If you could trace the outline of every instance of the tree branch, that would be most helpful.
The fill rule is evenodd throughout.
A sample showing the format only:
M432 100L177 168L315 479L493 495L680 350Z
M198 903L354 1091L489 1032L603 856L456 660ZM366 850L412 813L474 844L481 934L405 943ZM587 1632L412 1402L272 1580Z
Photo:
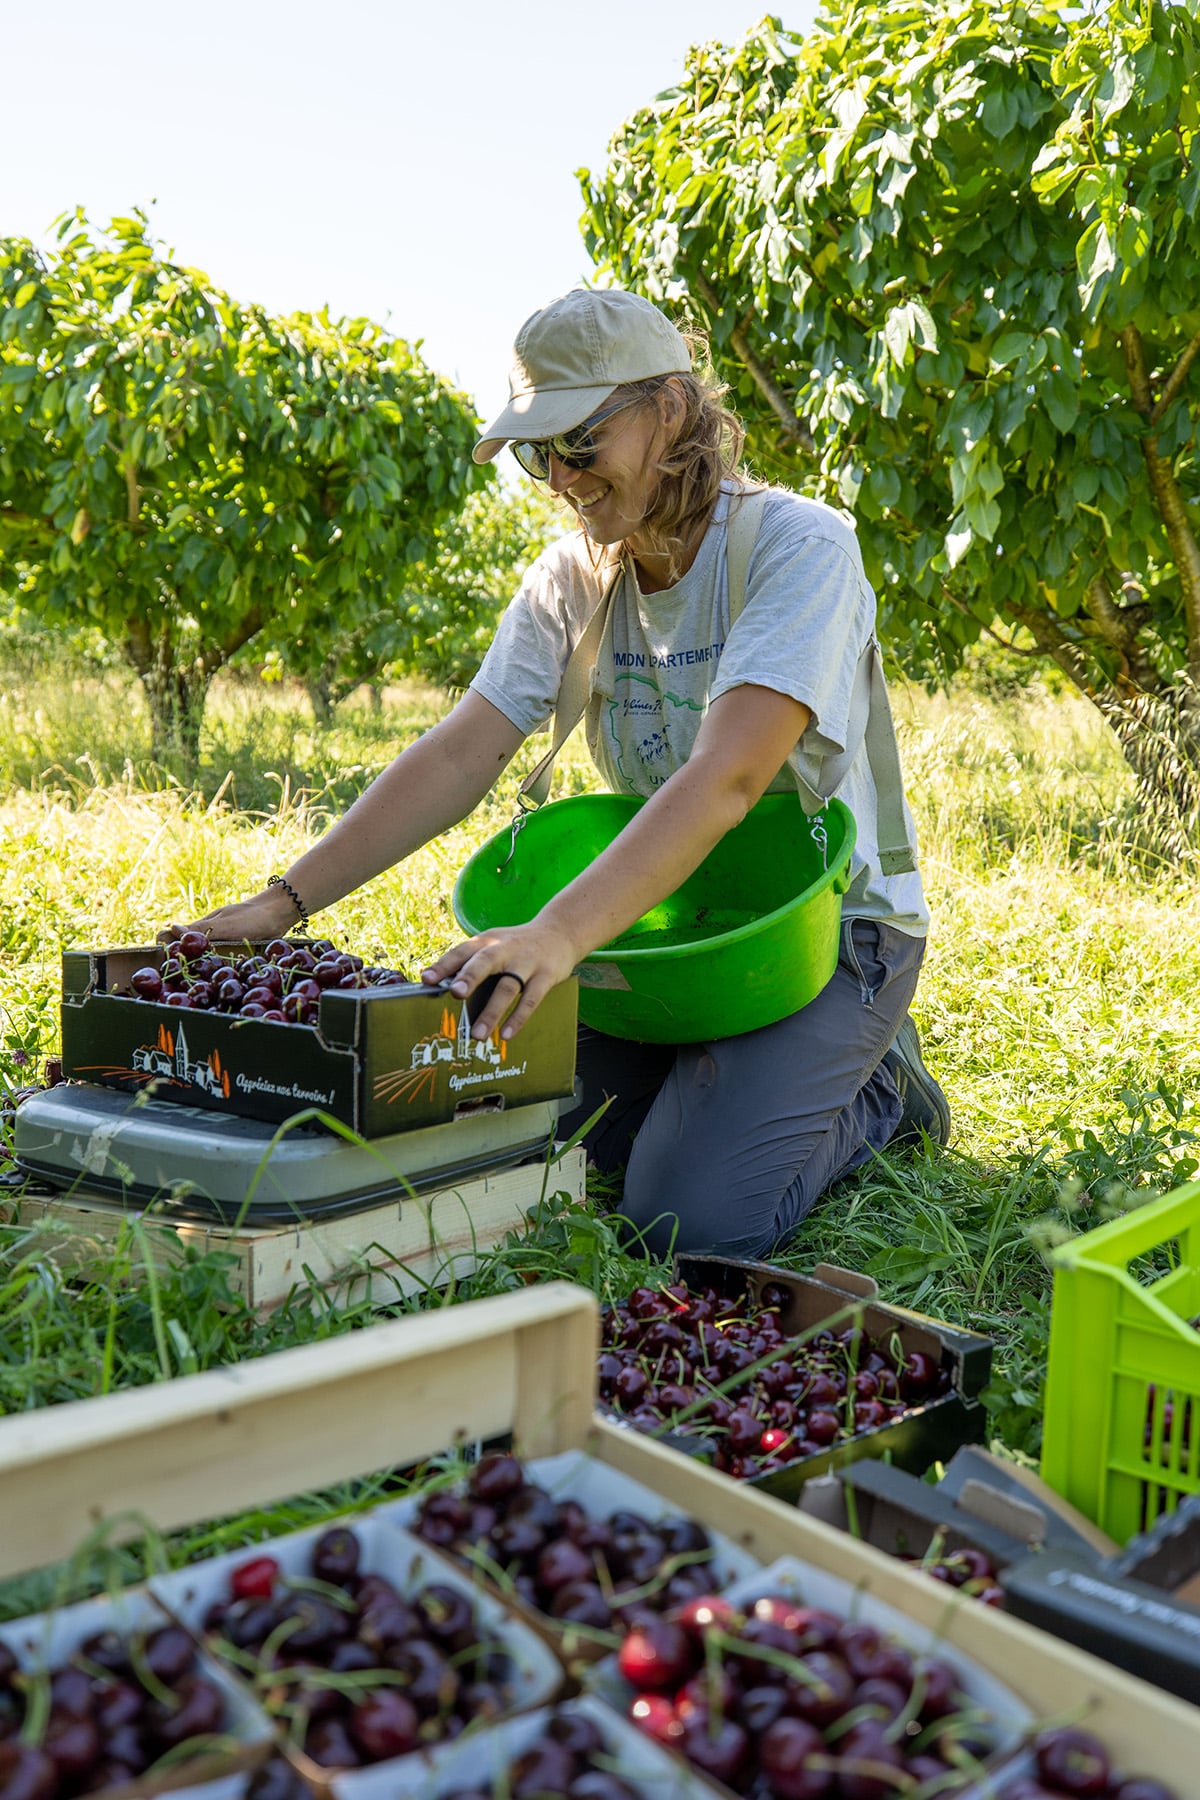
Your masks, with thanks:
M1153 428L1155 408L1141 334L1131 325L1118 334L1125 360L1133 405L1149 427L1140 441L1153 497L1164 526L1181 585L1187 632L1188 671L1194 682L1200 682L1200 548L1190 522L1185 501L1170 462L1161 455ZM1171 379L1180 371L1178 363Z
M1086 613L1094 625L1096 633L1120 657L1121 675L1117 685L1124 689L1152 690L1157 684L1157 674L1153 662L1139 638L1139 631L1150 616L1152 610L1143 604L1117 605L1105 576L1097 575L1087 586L1085 601Z
M1150 417L1150 423L1155 426L1160 422L1170 404L1182 386L1193 361L1200 352L1200 335L1196 335L1189 343L1179 358L1166 383L1157 404L1153 407Z
M812 436L807 424L798 417L787 396L775 381L767 365L750 344L743 320L734 326L730 334L730 343L787 436L808 452L814 448ZM694 283L709 312L718 313L723 310L715 290L705 276L699 275ZM745 318L754 317L751 311Z

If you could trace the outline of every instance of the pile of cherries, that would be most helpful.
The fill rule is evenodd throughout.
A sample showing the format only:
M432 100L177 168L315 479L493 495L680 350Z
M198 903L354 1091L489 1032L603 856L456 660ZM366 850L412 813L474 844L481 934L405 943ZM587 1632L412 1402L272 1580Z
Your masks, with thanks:
M0 1169L11 1160L11 1141L17 1110L25 1101L63 1083L61 1058L46 1058L42 1080L29 1082L14 1088L0 1087Z
M755 1800L892 1800L902 1793L950 1795L967 1791L997 1743L978 1706L962 1691L956 1669L940 1657L917 1655L866 1622L855 1622L777 1592L761 1597L742 1612L717 1595L688 1602L664 1618L647 1616L634 1624L617 1655L618 1668L631 1689L628 1716L654 1739L681 1753L702 1773Z
M87 1637L68 1661L49 1672L48 1714L39 1735L30 1729L34 1684L20 1669L12 1649L0 1644L0 1792L14 1800L62 1800L135 1780L163 1755L186 1756L190 1740L202 1739L195 1752L209 1749L211 1737L225 1726L226 1702L221 1688L198 1667L196 1646L190 1636L177 1626L165 1626L144 1636L104 1630Z
M497 1795L511 1796L513 1800L547 1800L547 1796L561 1796L568 1800L639 1800L639 1790L620 1778L610 1766L614 1756L597 1724L585 1714L556 1708L539 1737L497 1774L495 1782L485 1787L459 1788L445 1792L438 1800L494 1800Z
M511 1708L513 1664L502 1641L482 1633L470 1597L452 1585L432 1581L407 1597L385 1576L360 1571L361 1543L352 1528L338 1525L315 1541L310 1558L311 1580L284 1573L271 1555L256 1555L232 1569L229 1594L211 1606L203 1622L207 1641L215 1653L253 1676L274 1709L289 1720L289 1734L314 1762L329 1768L351 1768L407 1754L459 1735L470 1721L496 1719Z
M788 1596L771 1593L741 1613L719 1596L689 1602L664 1619L647 1616L633 1627L617 1655L618 1668L632 1690L628 1714L651 1737L683 1755L705 1775L754 1800L934 1800L971 1792L998 1743L979 1707L962 1690L954 1667L939 1657L916 1654L867 1623L856 1623ZM1046 1730L1033 1743L1034 1773L995 1786L1009 1800L1058 1800L1079 1795L1104 1800L1176 1800L1170 1790L1151 1778L1117 1774L1096 1737L1066 1725Z
M661 1288L640 1287L605 1313L598 1370L599 1397L637 1429L653 1433L667 1428L711 1446L716 1466L738 1479L758 1477L821 1453L840 1442L882 1426L949 1391L951 1376L931 1354L904 1350L897 1337L875 1340L857 1326L788 1337L781 1320L790 1295L779 1283L764 1284L757 1307L748 1295L736 1299L707 1286L695 1294L678 1282Z
M972 1546L964 1546L956 1550L937 1554L927 1553L924 1557L902 1553L898 1559L918 1568L930 1577L954 1588L965 1595L992 1606L1003 1607L1004 1597L999 1581L999 1572L991 1558L984 1551Z
M1032 1744L1036 1773L1004 1789L1005 1800L1072 1800L1081 1795L1093 1800L1176 1800L1175 1792L1151 1777L1124 1775L1112 1767L1106 1750L1093 1734L1076 1727L1060 1727L1043 1732Z
M630 1510L620 1510L605 1520L594 1518L574 1499L557 1500L528 1477L516 1456L491 1452L473 1466L464 1491L441 1490L423 1498L414 1530L426 1541L498 1576L503 1586L528 1605L588 1639L614 1646L630 1609L662 1611L713 1590L712 1543L703 1526L680 1515L652 1522Z
M206 933L190 929L167 943L161 967L145 966L132 972L128 992L132 997L176 1008L191 1009L273 1022L313 1024L317 1019L321 994L327 989L356 990L406 983L409 977L393 969L366 965L361 957L340 951L326 938L303 943L274 938L259 952L229 956L214 950Z

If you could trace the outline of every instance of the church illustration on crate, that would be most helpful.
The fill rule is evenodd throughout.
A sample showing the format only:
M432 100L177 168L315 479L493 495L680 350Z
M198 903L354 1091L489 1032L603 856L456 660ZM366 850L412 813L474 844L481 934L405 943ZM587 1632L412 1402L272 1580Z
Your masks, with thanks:
M418 1069L440 1063L461 1064L482 1064L498 1068L507 1058L507 1043L492 1037L477 1041L471 1037L471 1020L464 1000L456 1026L449 1010L443 1012L441 1033L431 1035L413 1044L411 1052L411 1068Z
M229 1086L228 1075L222 1072L218 1053L203 1061L191 1061L185 1032L181 1025L172 1043L171 1035L161 1026L157 1046L141 1046L133 1051L131 1061L134 1070L154 1076L167 1077L184 1084L194 1086L207 1093L228 1098Z

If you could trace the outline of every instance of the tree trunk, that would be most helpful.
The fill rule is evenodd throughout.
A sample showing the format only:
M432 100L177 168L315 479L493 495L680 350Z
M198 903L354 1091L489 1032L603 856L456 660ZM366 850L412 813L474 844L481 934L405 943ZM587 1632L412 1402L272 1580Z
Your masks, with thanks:
M334 711L334 702L331 691L331 684L327 671L323 670L317 674L303 679L303 685L310 701L316 723L322 728L327 727L332 723Z
M1051 660L1096 708L1114 733L1137 784L1137 805L1145 836L1169 857L1180 858L1200 848L1200 690L1185 671L1172 678L1159 676L1136 634L1144 611L1135 588L1126 604L1117 604L1107 583L1098 580L1090 586L1084 609L1072 630L1053 617L1030 609L1013 609L1013 615L1029 631L1039 654ZM1104 679L1088 644L1102 644L1110 659L1117 659L1114 679Z
M190 782L195 776L199 766L200 733L210 677L207 673L189 668L164 667L157 663L139 672L150 712L152 761L167 769L178 772Z
M1105 697L1099 707L1117 737L1123 753L1137 780L1137 820L1142 832L1165 857L1178 861L1193 855L1200 846L1200 693L1189 676L1182 674L1156 692Z

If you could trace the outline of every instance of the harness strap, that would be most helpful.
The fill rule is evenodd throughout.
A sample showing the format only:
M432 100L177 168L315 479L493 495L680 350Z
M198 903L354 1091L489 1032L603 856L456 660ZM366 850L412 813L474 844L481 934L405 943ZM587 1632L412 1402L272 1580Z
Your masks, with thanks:
M878 643L873 635L860 660L853 686L847 736L852 747L863 740L877 795L877 831L880 867L884 875L914 872L917 866L905 816L899 754ZM749 565L766 504L768 490L762 489L731 498L727 524L726 550L731 630L744 608ZM793 770L804 812L811 815L822 809L841 785L853 756L853 750L827 760L823 770L822 793L797 770Z

